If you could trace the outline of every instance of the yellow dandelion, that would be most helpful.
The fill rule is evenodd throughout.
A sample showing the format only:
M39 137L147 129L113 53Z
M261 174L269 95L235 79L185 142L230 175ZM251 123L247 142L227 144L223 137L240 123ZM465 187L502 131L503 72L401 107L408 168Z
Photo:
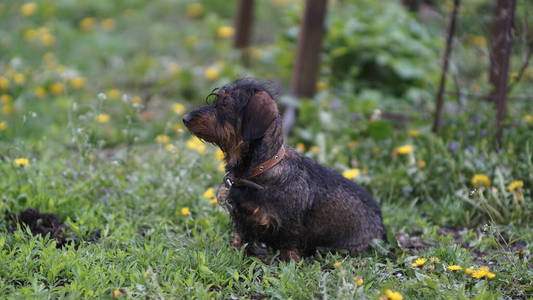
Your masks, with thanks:
M28 166L29 164L29 159L25 158L16 158L14 161L15 165L20 166Z
M157 143L166 144L170 142L170 137L167 135L158 135L155 139L155 140Z
M234 35L234 28L230 26L222 26L217 29L217 36L221 38L228 38Z
M182 208L181 209L181 214L186 216L191 214L190 209L188 207L184 207Z
M7 94L4 94L0 96L0 102L2 102L2 103L7 105L8 104L11 102L12 98L11 96Z
M112 296L115 297L120 297L122 294L120 290L121 289L116 289L112 291Z
M464 270L465 274L470 275L472 275L475 270L472 268L467 268Z
M413 152L414 150L414 146L410 145L404 145L402 146L397 147L394 149L394 153L401 154L401 155L405 155Z
M197 137L193 137L186 142L186 146L190 149L196 150L197 152L201 153L205 152L206 148L205 144L199 139Z
M2 112L7 115L11 114L11 113L13 109L12 105L8 104L5 104L2 108Z
M62 83L56 82L57 83L53 83L50 87L50 92L53 94L58 95L64 92L64 85Z
M225 164L224 162L220 162L217 168L218 171L220 172L224 172L225 170Z
M180 114L181 114L185 113L186 109L184 105L180 103L176 103L172 105L172 109L175 113Z
M447 270L454 271L458 271L462 270L462 267L458 265L451 265L447 267Z
M361 277L357 276L355 277L353 277L353 279L356 283L358 287L362 286L364 284L364 280Z
M427 259L425 258L419 258L417 259L416 259L414 263L411 264L413 268L414 267L419 267L424 265L427 261Z
M218 200L215 198L214 198L210 200L210 204L213 205L217 205L218 204Z
M176 152L177 150L176 146L172 144L168 143L169 144L165 144L164 149L167 151L172 152Z
M76 76L70 80L70 84L76 89L82 89L84 87L85 83L85 78L80 76Z
M205 198L211 198L215 197L215 193L214 188L208 188L203 194L202 196Z
M8 79L2 76L0 76L0 88L5 90L8 89L10 84Z
M115 22L114 20L110 18L105 18L107 19L102 20L101 24L101 28L106 31L108 31L113 30L115 26Z
M218 147L215 151L215 157L217 161L222 161L224 158L224 152L219 148Z
M417 161L417 167L421 169L425 167L426 166L426 162L424 160L421 160Z
M0 123L0 131L3 131L7 129L8 125L7 121L3 121L1 122Z
M512 192L513 191L519 188L523 187L524 184L522 180L518 180L510 183L507 188L508 188L508 190Z
M183 126L179 124L174 124L172 127L173 130L177 133L183 133L184 131Z
M133 97L131 100L132 103L139 105L142 103L142 99L140 97L136 96L137 97Z
M302 143L297 143L295 149L299 152L304 152L305 150L305 145Z
M202 16L204 12L204 8L202 4L198 3L192 3L187 6L186 11L187 15L192 18L197 18Z
M116 89L110 89L106 92L107 97L111 100L115 100L119 99L119 98L121 94L120 90Z
M14 75L13 79L16 84L20 85L24 84L26 80L26 76L24 74L18 73Z
M96 117L96 121L100 123L108 123L110 120L110 115L106 114L98 114Z
M486 186L486 187L490 186L491 182L487 175L481 174L476 174L472 177L471 182L474 186Z
M411 137L416 137L420 136L420 131L416 130L409 130L408 133Z
M473 271L471 275L474 278L479 279L483 278L490 272L489 268L484 266L485 267L481 267Z
M322 90L326 88L327 87L327 83L322 81L320 81L316 83L316 87L318 90Z
M529 114L524 116L523 116L522 120L523 118L523 122L524 121L527 123L533 123L533 115Z
M332 265L336 268L340 268L342 265L342 263L337 261L338 262L336 262Z
M204 77L209 80L211 81L215 80L220 77L220 72L218 68L213 66L209 67L204 70Z
M354 179L359 176L361 172L360 171L359 169L350 169L343 171L342 175L346 178L351 180Z
M44 98L47 94L46 90L42 87L37 87L34 91L34 93L37 97L41 99L42 98Z
M320 148L317 146L313 146L309 148L310 152L315 153L315 154L320 152Z
M496 277L496 274L491 272L488 272L485 277L488 279L492 279Z
M95 19L91 17L86 17L81 20L79 24L80 24L80 28L85 31L89 31L89 30L93 29L94 25Z
M403 296L398 292L393 291L389 289L388 288L385 292L386 299L391 300L403 300Z
M30 16L34 15L37 10L37 4L32 2L28 2L30 3L26 3L20 7L20 14L24 16Z
M40 39L42 44L46 46L50 46L54 44L55 42L55 37L54 35L49 33L46 33L42 35L41 34Z

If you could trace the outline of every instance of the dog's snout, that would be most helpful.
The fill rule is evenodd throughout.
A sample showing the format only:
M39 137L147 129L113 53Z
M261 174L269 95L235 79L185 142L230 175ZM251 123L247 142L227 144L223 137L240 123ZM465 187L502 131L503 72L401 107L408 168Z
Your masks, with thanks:
M183 118L183 123L186 125L188 125L193 118L193 117L191 113L188 113L184 115Z

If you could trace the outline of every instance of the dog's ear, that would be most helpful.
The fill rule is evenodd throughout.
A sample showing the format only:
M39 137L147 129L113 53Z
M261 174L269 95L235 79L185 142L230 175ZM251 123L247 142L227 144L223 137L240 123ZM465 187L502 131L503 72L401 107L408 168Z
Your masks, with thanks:
M243 112L242 123L242 132L244 140L249 142L263 137L267 129L278 116L279 114L276 102L272 98L267 92L261 91L254 94L254 95L245 108Z

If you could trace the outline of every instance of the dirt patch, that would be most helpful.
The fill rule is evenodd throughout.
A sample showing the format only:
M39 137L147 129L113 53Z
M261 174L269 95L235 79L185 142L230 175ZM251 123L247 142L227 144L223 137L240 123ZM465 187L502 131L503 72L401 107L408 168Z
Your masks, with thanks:
M76 249L82 240L85 240L89 242L95 242L100 239L100 230L95 230L85 239L78 238L68 231L68 226L63 223L56 214L42 213L37 209L33 208L29 208L22 211L15 215L8 214L7 217L11 222L12 226L8 226L8 231L15 231L17 224L23 227L28 227L33 235L48 236L56 241L56 247L61 248L71 243Z

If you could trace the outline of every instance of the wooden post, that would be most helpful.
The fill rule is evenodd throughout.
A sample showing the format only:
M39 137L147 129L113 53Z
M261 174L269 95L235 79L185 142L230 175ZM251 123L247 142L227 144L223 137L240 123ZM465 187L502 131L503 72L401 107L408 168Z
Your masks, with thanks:
M495 101L496 117L496 143L498 147L501 146L501 142L503 131L503 124L506 113L506 98L508 91L508 76L512 46L512 26L514 18L516 6L516 0L497 0L492 27L491 51L490 60L490 81L494 87L489 99Z
M295 66L293 70L291 91L294 97L313 97L315 92L320 63L320 56L323 38L325 31L324 24L327 6L327 0L306 0L298 41L298 47ZM288 106L285 111L284 118L284 131L286 137L290 131L295 121L295 110L293 106Z
M444 102L443 97L445 91L446 79L449 63L451 53L453 44L453 38L455 34L457 19L458 12L460 4L460 0L454 0L454 4L450 23L449 25L447 39L445 52L443 57L443 61L442 72L438 92L436 98L436 108L434 118L434 122L432 130L434 133L438 133L441 125L443 102Z
M254 11L254 0L239 0L239 2L235 22L235 26L236 30L234 42L234 47L238 49L242 49L242 59L244 64L247 65L249 64L249 58L247 49L249 46L251 37L251 33L253 25Z

